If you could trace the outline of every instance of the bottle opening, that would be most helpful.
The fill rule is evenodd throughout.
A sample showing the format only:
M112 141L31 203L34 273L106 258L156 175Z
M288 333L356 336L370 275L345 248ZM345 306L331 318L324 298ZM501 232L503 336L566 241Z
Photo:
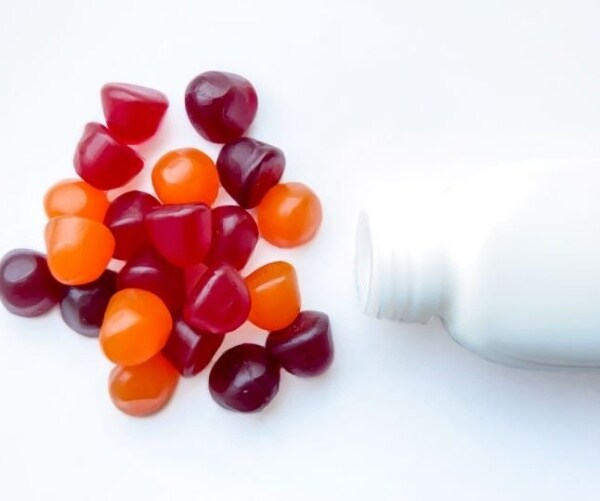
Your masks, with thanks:
M366 314L375 318L425 323L434 315L438 313L442 291L443 266L440 252L435 239L436 233L430 218L406 218L399 224L397 213L388 207L371 207L361 212L357 224L355 248L355 282L361 308Z

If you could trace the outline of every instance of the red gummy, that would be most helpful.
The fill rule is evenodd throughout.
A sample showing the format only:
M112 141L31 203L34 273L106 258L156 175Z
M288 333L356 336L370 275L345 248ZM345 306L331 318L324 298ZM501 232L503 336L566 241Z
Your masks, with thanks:
M117 283L118 290L130 288L142 289L153 293L163 300L168 309L173 313L180 312L186 297L184 272L164 259L152 249L145 249L128 261L118 274Z
M110 83L103 86L101 90L101 98L103 110L107 126L111 133L122 142L126 144L138 144L152 137L156 132L164 116L169 104L166 96L158 90L136 85L123 83Z
M247 320L250 309L250 297L248 289L243 279L235 269L226 263L222 263L207 270L189 295L184 308L184 319L194 328L216 334L223 334L235 330Z
M226 144L221 150L217 159L217 167L222 186L239 205L247 209L257 206L269 189L279 183L285 168L285 156L279 148L250 138L241 138L236 141Z
M100 329L107 306L112 296L116 291L116 272L107 269L98 279L93 282L79 286L69 287L65 295L60 304L60 309L63 320L67 326L76 332L87 337L98 337Z
M26 249L16 249L7 253L0 261L0 300L9 312L24 317L35 317L43 314L50 310L63 296L64 288L51 274L45 256L38 252Z
M288 327L270 333L266 342L266 348L270 356L274 358L285 370L297 376L309 377L321 374L333 363L334 350L329 318L325 313L314 311L302 311Z
M167 260L176 266L183 268L190 267L202 262L209 249L211 240L211 212L209 207L203 204L174 204L161 206L152 210L146 217L146 226L152 242L156 250Z
M208 269L207 265L203 263L198 264L184 270L185 280L186 294L190 294L193 290L200 279Z
M111 202L104 218L104 224L111 230L116 242L114 254L115 259L127 260L146 248L152 246L145 224L146 215L153 209L161 205L159 201L151 195L141 191L134 190L121 195Z
M210 250L204 262L209 266L223 262L227 262L239 270L245 266L253 252L258 240L258 226L250 214L240 207L231 205L218 207L212 210L212 240Z
M183 377L191 377L199 373L208 365L223 342L224 336L220 334L214 334L197 330L193 328L182 319L180 318L174 321L173 328L162 353L178 371Z
M253 412L261 410L271 402L279 390L280 371L279 367L275 361L269 357L267 351L261 346L254 344L246 343L234 347L225 352L215 363L209 375L209 386L212 397L218 404L227 409L242 412Z
M240 138L252 122L256 114L258 103L256 91L250 82L243 77L233 73L210 71L196 76L189 84L185 93L185 105L188 116L196 131L206 139L216 143L225 143Z
M122 186L131 180L142 170L144 163L141 157L132 149L115 138L105 126L95 122L91 122L85 125L83 134L76 148L74 159L75 170L80 177L95 188L102 190L109 190Z

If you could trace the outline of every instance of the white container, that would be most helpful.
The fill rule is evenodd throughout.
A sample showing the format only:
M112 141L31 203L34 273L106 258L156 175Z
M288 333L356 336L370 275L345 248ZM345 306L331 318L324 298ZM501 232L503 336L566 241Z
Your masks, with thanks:
M360 301L365 313L380 318L426 323L432 316L439 316L447 330L461 345L490 360L513 366L531 368L600 367L600 161L538 161L484 171L460 187L442 194L436 201L420 207L394 208L392 204L366 210L360 216L357 235L356 276Z

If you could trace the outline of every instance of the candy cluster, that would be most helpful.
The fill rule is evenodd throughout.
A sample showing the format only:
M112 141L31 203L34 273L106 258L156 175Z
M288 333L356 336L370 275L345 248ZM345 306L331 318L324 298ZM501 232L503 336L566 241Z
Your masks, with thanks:
M163 408L174 393L179 376L192 377L208 366L227 335L247 321L269 332L265 346L245 342L224 352L212 367L209 377L210 394L224 408L245 412L263 409L277 394L281 368L297 376L314 376L326 371L334 358L329 316L317 311L302 311L297 272L288 261L271 262L247 274L242 273L260 237L280 248L300 246L314 237L321 223L321 202L312 190L300 182L281 183L286 158L280 148L243 136L256 114L258 102L253 84L241 76L222 72L205 72L192 80L185 91L185 108L193 127L208 141L224 143L216 162L197 148L183 148L165 153L152 168L152 182L156 196L133 189L113 198L107 191L123 187L143 170L144 161L132 146L148 140L155 134L169 106L166 95L156 90L129 84L106 84L100 95L107 124L87 123L75 151L74 166L79 178L62 181L48 189L43 204L49 220L45 229L46 255L27 249L12 250L0 262L0 300L10 312L26 317L40 316L59 303L63 321L73 330L87 337L98 337L103 353L116 365L109 377L109 394L118 409L133 416L149 415ZM212 207L222 186L238 205Z

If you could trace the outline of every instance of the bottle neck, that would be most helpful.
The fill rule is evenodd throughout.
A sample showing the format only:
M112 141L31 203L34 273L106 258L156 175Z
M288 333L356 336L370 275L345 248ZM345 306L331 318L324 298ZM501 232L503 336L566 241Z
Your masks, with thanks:
M437 241L438 236L433 219L429 214L422 214L417 218L413 214L405 224L398 221L398 215L386 207L379 209L373 207L362 212L359 218L357 230L355 263L356 267L356 281L360 303L365 313L376 318L413 322L425 323L433 316L440 315L443 292L443 256L441 248Z

